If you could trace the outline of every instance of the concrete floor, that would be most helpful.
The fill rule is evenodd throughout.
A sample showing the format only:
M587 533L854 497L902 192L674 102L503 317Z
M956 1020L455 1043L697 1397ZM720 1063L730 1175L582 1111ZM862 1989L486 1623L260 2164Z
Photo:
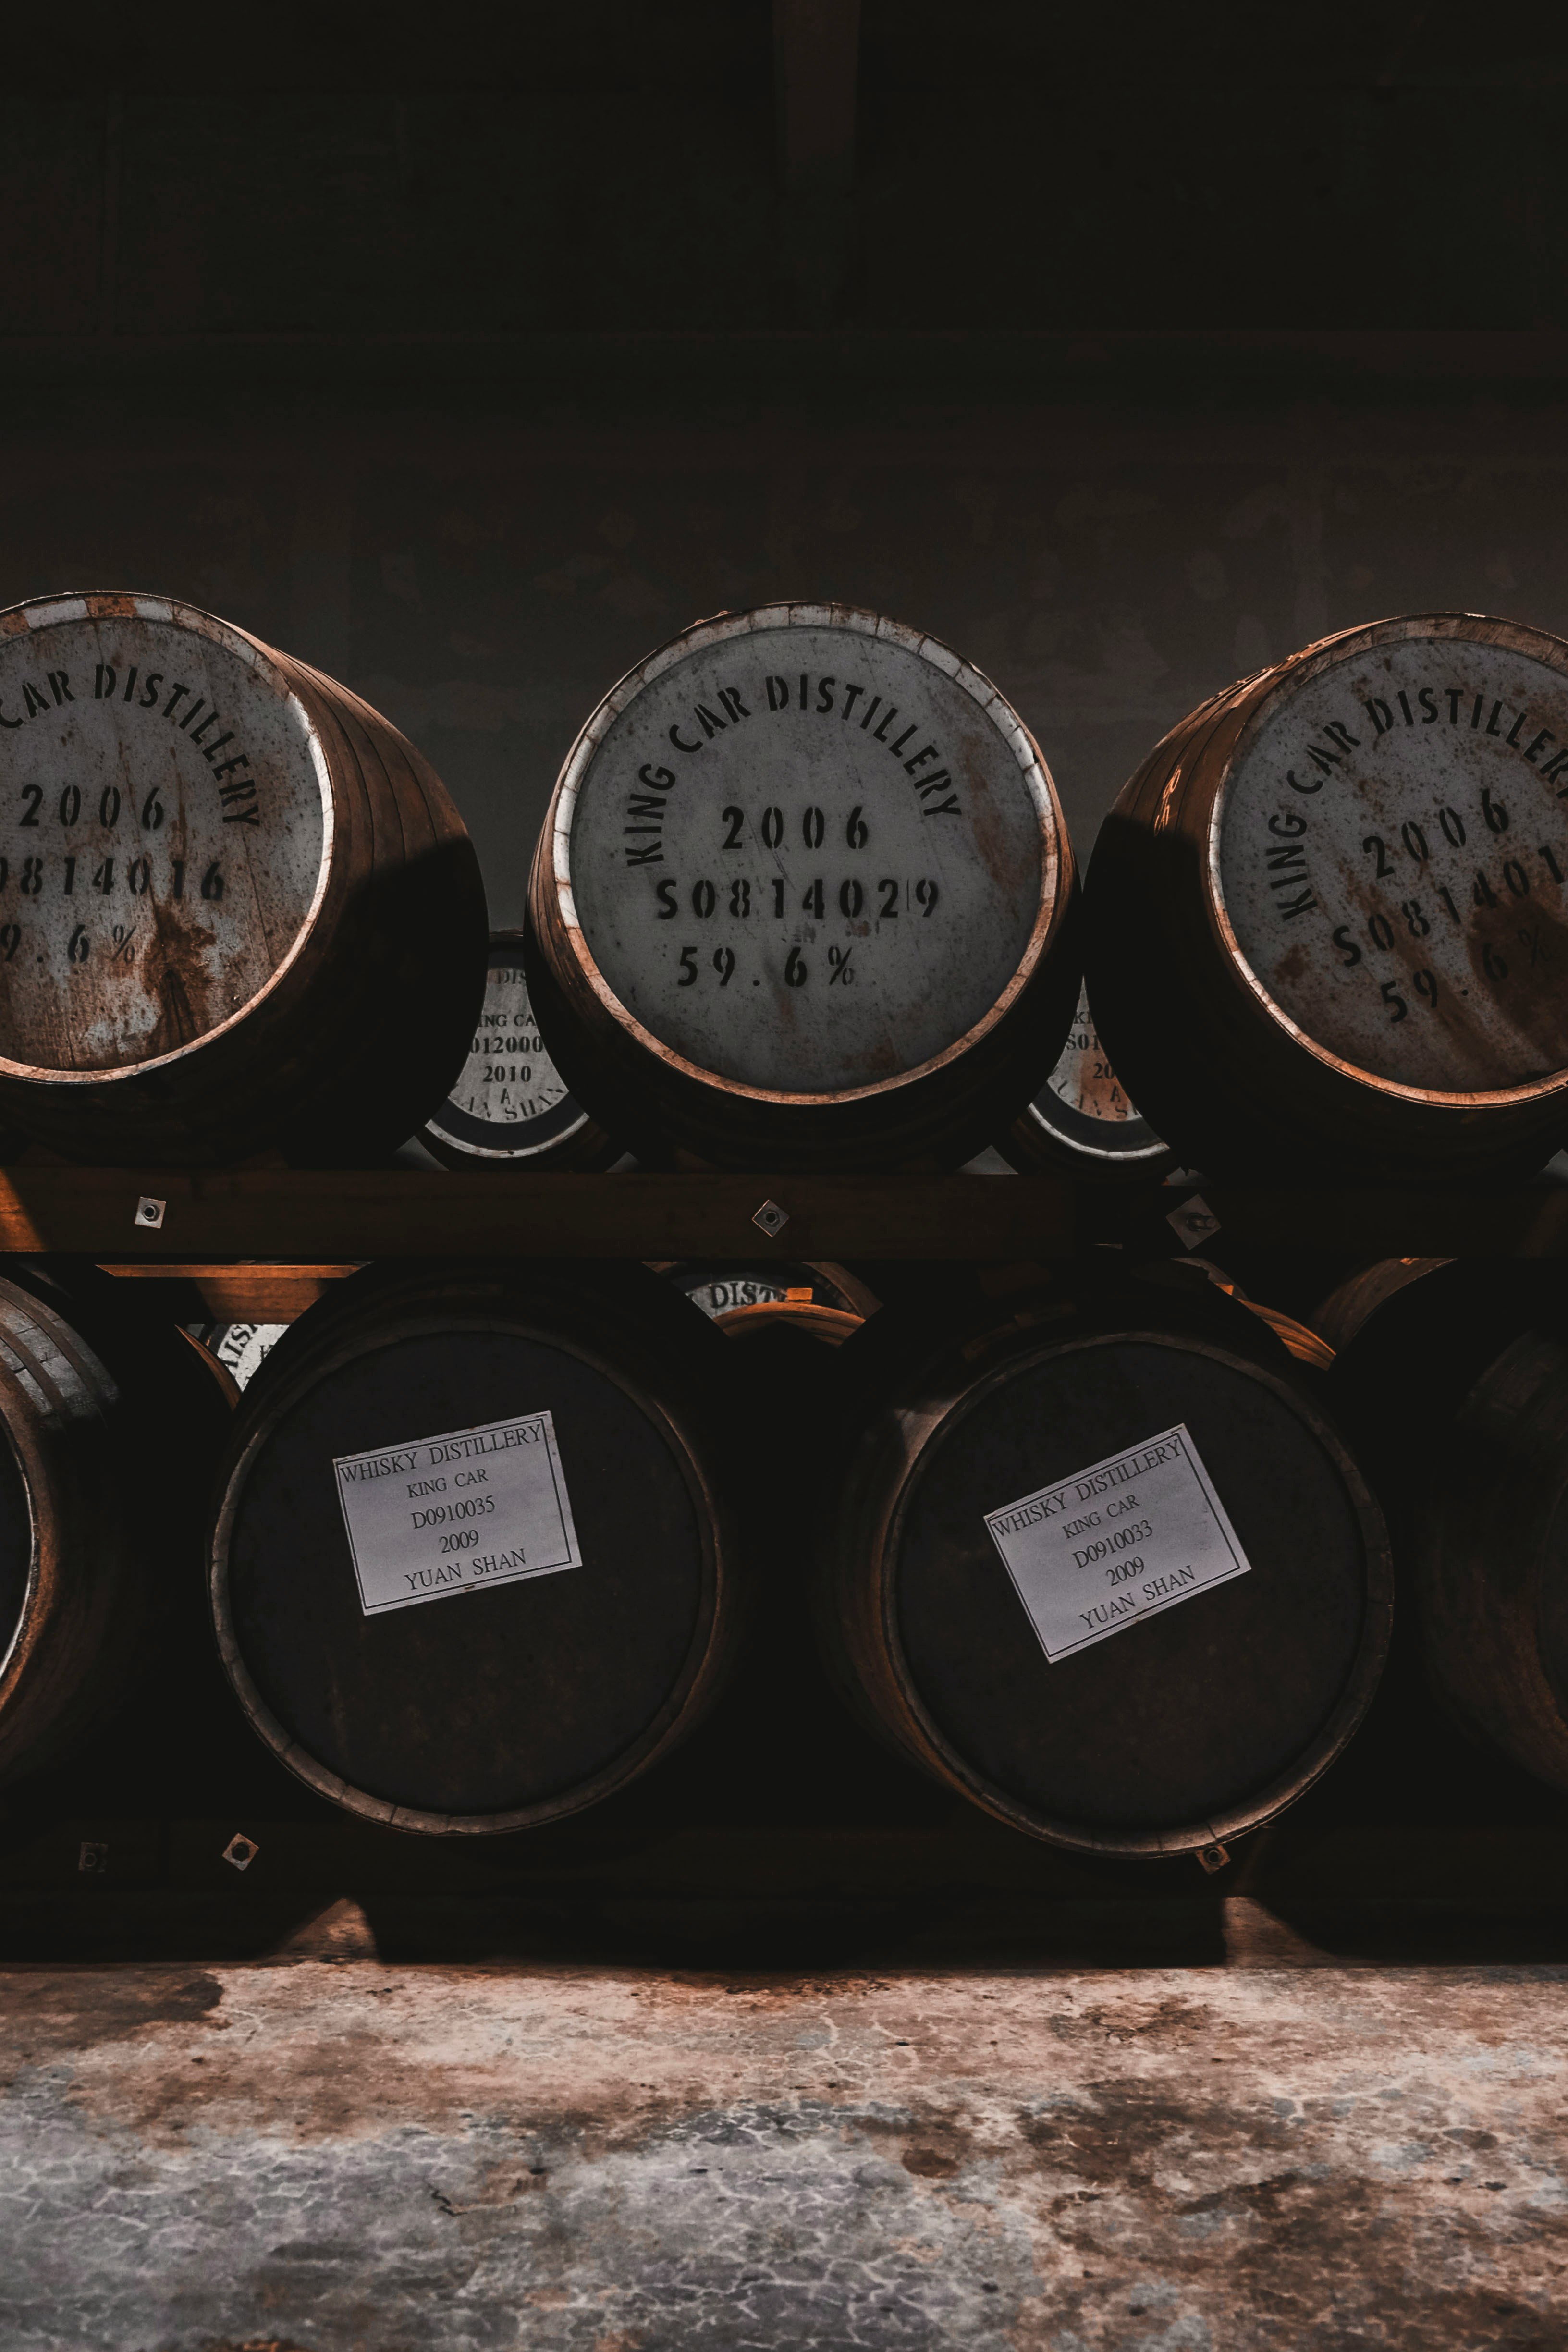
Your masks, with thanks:
M284 1965L12 1969L0 1974L0 2346L15 2352L676 2352L964 2347L967 2352L1348 2352L1348 2347L1561 2347L1568 2344L1563 2131L1568 1969L1286 1968L777 1978L307 1960Z

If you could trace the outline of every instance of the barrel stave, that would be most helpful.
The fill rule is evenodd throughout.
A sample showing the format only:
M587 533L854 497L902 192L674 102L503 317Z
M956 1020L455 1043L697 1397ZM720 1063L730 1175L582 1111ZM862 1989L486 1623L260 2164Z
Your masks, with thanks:
M1568 1345L1561 1333L1527 1329L1488 1365L1445 1433L1447 1467L1415 1502L1413 1524L1423 1644L1428 1673L1439 1697L1468 1732L1551 1785L1568 1792L1568 1592L1560 1566L1568 1486Z
M1407 1576L1426 1683L1450 1722L1469 1738L1560 1790L1568 1790L1568 1582L1562 1571L1565 1502L1568 1498L1568 1294L1560 1269L1436 1260L1388 1262L1352 1278L1314 1319L1349 1326L1331 1381L1386 1502L1402 1573Z
M137 1704L183 1706L199 1678L199 1536L206 1484L230 1415L224 1384L158 1308L117 1298L112 1282L78 1265L8 1261L0 1291L0 1781L28 1778Z

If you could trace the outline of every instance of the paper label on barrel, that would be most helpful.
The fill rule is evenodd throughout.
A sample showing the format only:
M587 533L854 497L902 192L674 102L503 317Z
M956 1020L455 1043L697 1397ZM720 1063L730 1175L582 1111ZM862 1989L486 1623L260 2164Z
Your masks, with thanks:
M363 1612L369 1615L575 1568L582 1561L549 1411L334 1459L333 1465Z
M646 680L611 721L583 770L572 819L571 875L575 915L599 971L621 1004L663 1045L703 1070L765 1090L820 1097L874 1086L941 1055L992 1012L1016 975L1038 919L1047 861L1054 856L1046 779L1008 706L950 653L847 625L805 624L740 631L701 646Z
M1251 1570L1234 1529L1184 1425L1178 1425L989 1515L984 1521L1051 1664Z
M1308 1038L1354 1067L1408 1087L1453 1093L1507 1090L1568 1067L1568 677L1543 660L1484 638L1415 635L1354 652L1274 698L1237 754L1220 808L1219 871L1226 911L1246 960L1271 999Z
M216 624L182 623L161 600L137 598L132 612L92 617L79 599L29 609L33 625L0 635L0 1026L8 1060L51 1070L119 1068L175 1051L211 1032L261 992L295 942L314 902L326 843L322 770L304 713L245 642Z

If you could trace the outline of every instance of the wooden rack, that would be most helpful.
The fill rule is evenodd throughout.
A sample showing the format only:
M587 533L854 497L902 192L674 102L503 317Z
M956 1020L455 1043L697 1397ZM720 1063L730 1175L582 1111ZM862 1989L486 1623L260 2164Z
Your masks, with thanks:
M1116 1208L1047 1178L933 1177L427 1172L407 1169L173 1171L21 1166L0 1174L0 1254L78 1253L130 1274L186 1276L198 1262L270 1261L318 1280L363 1259L439 1256L971 1260L1054 1259L1115 1233ZM1568 1184L1542 1183L1488 1192L1280 1189L1204 1183L1202 1196L1230 1239L1342 1258L1467 1255L1539 1259L1568 1255ZM772 1232L755 1219L769 1205L784 1213Z
M1213 1880L1184 1862L1099 1869L1014 1835L912 1776L808 1690L809 1751L837 1772L831 1811L812 1785L786 1805L752 1747L717 1720L645 1782L577 1822L459 1853L328 1813L214 1706L196 1730L173 1712L163 1748L90 1759L56 1780L0 1798L0 1952L12 1958L260 1957L298 1951L349 1902L368 1949L408 1958L526 1957L595 1963L636 1955L777 1965L781 1949L902 1962L1248 1958L1237 1938L1255 1915L1269 1953L1310 1958L1557 1961L1568 1953L1568 1826L1560 1799L1444 1738L1391 1686L1348 1760ZM1100 1240L1180 1250L1163 1221L1187 1188L1104 1196L1042 1178L468 1173L414 1171L105 1170L26 1163L0 1173L0 1253L80 1255L127 1278L192 1282L215 1319L290 1320L363 1260L431 1257L1050 1263ZM1346 1264L1402 1255L1568 1256L1568 1187L1541 1181L1482 1193L1200 1186L1226 1241L1323 1259L1326 1289ZM237 1828L258 1847L260 1866L241 1878L223 1857ZM205 1743L199 1790L181 1780L190 1738ZM731 1711L747 1721L765 1710L749 1685ZM753 1220L770 1202L785 1215L773 1234Z

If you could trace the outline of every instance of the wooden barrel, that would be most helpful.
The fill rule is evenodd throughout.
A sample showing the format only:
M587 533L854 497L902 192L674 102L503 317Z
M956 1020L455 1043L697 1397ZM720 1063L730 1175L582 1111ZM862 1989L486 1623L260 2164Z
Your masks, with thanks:
M0 1116L49 1148L80 1159L131 1164L231 1160L274 1149L313 1161L370 1157L395 1148L441 1098L459 1066L480 1001L487 923L476 855L438 778L397 730L344 688L226 623L162 596L100 593L36 599L0 614Z
M721 616L689 628L625 677L588 720L563 766L536 854L530 893L529 986L545 1039L576 1096L646 1159L682 1150L710 1165L826 1170L935 1160L957 1163L979 1151L1035 1092L1061 1046L1077 990L1074 862L1054 786L1032 737L990 681L931 637L852 606L793 604Z
M231 1409L238 1401L242 1385L236 1373L223 1359L217 1349L198 1331L193 1331L188 1328L182 1328L181 1335L216 1389L226 1406Z
M845 1475L823 1582L827 1647L866 1706L913 1759L1002 1820L1049 1843L1086 1853L1149 1857L1218 1845L1275 1815L1310 1785L1343 1748L1370 1700L1387 1645L1393 1599L1380 1514L1348 1451L1286 1352L1246 1312L1212 1291L1184 1300L1131 1286L1097 1299L1045 1292L1002 1318L936 1339L911 1312L886 1307L834 1360L874 1399Z
M1441 1260L1388 1261L1356 1276L1314 1319L1347 1328L1332 1379L1347 1413L1360 1423L1367 1463L1387 1503L1427 1680L1441 1706L1467 1734L1557 1789L1568 1791L1568 1576L1562 1536L1568 1502L1568 1279L1561 1266Z
M449 1097L422 1129L418 1140L447 1168L541 1168L603 1170L621 1156L621 1147L571 1097L540 1036L529 997L522 957L523 934L516 929L491 932L484 1003L461 1073Z
M197 1623L199 1545L207 1489L228 1423L231 1390L209 1358L145 1301L119 1299L93 1269L7 1260L0 1282L0 1781L26 1777L49 1764L132 1702L166 1707L173 1694L159 1687L160 1667Z
M240 1391L247 1387L274 1346L289 1327L286 1324L241 1321L237 1322L205 1322L192 1328L192 1334L211 1354Z
M879 1297L850 1270L833 1263L776 1262L751 1265L724 1262L666 1262L656 1267L730 1339L746 1339L785 1327L831 1346L837 1346L879 1308Z
M1335 1362L1336 1349L1310 1323L1306 1323L1265 1302L1252 1298L1225 1269L1203 1257L1188 1257L1172 1262L1201 1271L1208 1281L1247 1312L1268 1326L1293 1358L1316 1372L1328 1372Z
M1376 1313L1400 1290L1454 1262L1445 1257L1406 1257L1375 1262L1342 1281L1307 1317L1308 1323L1336 1353L1347 1348Z
M730 1339L742 1341L761 1337L763 1333L782 1327L795 1329L810 1339L837 1348L861 1327L863 1318L852 1311L822 1303L809 1286L787 1288L782 1299L757 1303L717 1316L715 1325Z
M370 1269L347 1278L293 1326L238 1412L212 1545L212 1599L221 1656L259 1736L302 1780L345 1809L405 1830L455 1833L514 1830L567 1815L623 1786L688 1732L718 1688L734 1631L738 1573L725 1483L741 1476L731 1412L732 1360L721 1339L658 1278L636 1266L604 1272L459 1266Z
M778 1261L750 1263L727 1260L661 1262L653 1267L705 1315L720 1325L731 1316L760 1306L778 1306L801 1294L815 1306L849 1315L859 1322L877 1310L878 1294L847 1268L834 1262Z
M1124 790L1097 844L1088 898L1089 979L1101 1035L1132 1098L1181 1154L1205 1167L1277 1171L1281 1160L1333 1174L1425 1181L1526 1171L1552 1154L1568 1125L1568 644L1515 623L1442 613L1406 616L1338 634L1216 698L1170 735Z
M1042 1173L1090 1183L1158 1182L1177 1165L1175 1157L1131 1100L1112 1067L1095 1027L1086 988L1081 988L1071 1031L1046 1085L996 1140L996 1150L1019 1172Z

